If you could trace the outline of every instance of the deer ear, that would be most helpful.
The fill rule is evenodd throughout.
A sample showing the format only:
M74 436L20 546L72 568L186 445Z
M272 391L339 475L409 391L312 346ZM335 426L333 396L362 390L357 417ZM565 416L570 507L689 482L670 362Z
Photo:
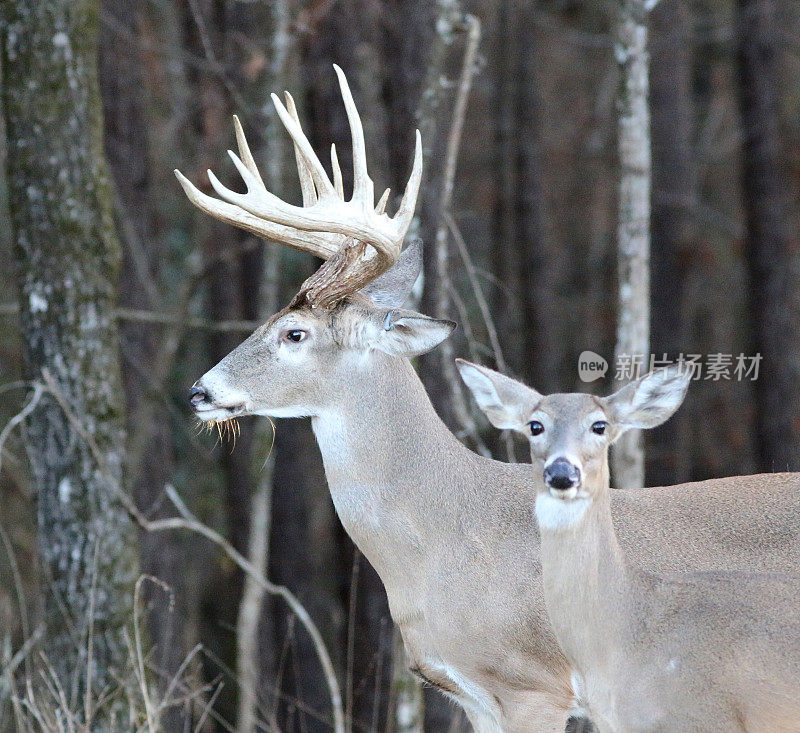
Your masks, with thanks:
M498 428L522 430L525 420L542 398L538 392L511 378L492 370L461 359L456 359L456 363L462 378L471 391L478 405L493 425Z
M453 321L436 319L411 311L397 309L379 313L380 323L375 323L372 340L372 347L391 355L413 357L428 352L450 336L457 324Z
M415 283L421 273L423 264L422 253L422 240L416 239L400 254L397 261L392 267L361 290L375 305L393 308L401 307L408 298Z
M678 408L684 399L692 376L690 370L684 370L677 366L672 366L654 371L630 383L603 400L609 409L609 413L621 432L631 429L644 429L656 427L666 421Z

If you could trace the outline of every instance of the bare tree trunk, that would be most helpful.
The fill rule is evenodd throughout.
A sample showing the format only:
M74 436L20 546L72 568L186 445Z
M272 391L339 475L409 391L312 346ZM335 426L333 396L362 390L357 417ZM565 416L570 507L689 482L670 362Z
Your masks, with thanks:
M417 211L411 233L420 236L424 243L424 288L421 305L422 311L436 317L450 317L450 285L448 234L444 226L443 213L449 202L452 180L448 181L447 160L448 129L451 123L457 72L461 58L453 53L454 48L462 48L460 41L464 34L464 13L459 0L437 0L436 4L410 3L407 8L399 8L396 17L397 35L401 35L399 64L392 74L398 77L403 92L395 103L399 118L408 126L395 132L398 136L407 135L411 124L418 126L421 133L425 166ZM453 711L438 692L429 690L424 692L420 681L409 670L409 662L401 641L395 635L392 692L392 729L408 733L421 732L424 727L433 730L447 730L453 718ZM421 357L419 369L423 383L437 411L447 425L458 432L461 428L467 403L458 404L447 374L447 354L440 348ZM419 100L412 106L407 100Z
M621 76L618 97L618 143L620 171L618 237L618 322L615 361L620 364L631 358L649 360L650 298L649 292L651 156L650 145L650 118L648 104L648 86L647 13L657 0L618 0L615 28L614 50L621 69ZM644 485L644 455L640 431L629 431L615 444L612 455L612 474L617 488L636 488ZM619 382L629 381L627 376ZM645 372L649 365L644 363Z
M564 339L558 327L565 319L553 317L555 298L554 258L549 248L545 230L544 199L542 189L539 133L540 115L537 93L537 63L532 4L506 0L502 6L502 41L498 61L501 65L502 83L498 85L497 107L499 111L500 195L498 210L499 240L492 249L495 273L508 290L499 294L498 327L504 335L503 348L513 372L543 391L557 391Z
M430 57L438 6L421 0L410 2L397 0L386 4L391 10L387 17L384 54L387 71L390 112L388 121L391 144L389 151L390 168L394 177L394 190L402 190L404 172L410 168L412 145L408 132L418 126L422 128L423 146L430 146L435 132L427 126L430 122L419 117L421 99L426 87L426 66L419 61ZM440 723L446 723L448 711L434 694L430 696L426 705L422 684L409 670L409 661L399 632L395 629L392 636L392 673L389 714L386 729L411 733L422 730L426 715L434 717ZM429 254L433 243L427 238L428 230L414 229L412 233L423 237L425 257L425 279L431 276L433 261ZM430 367L421 364L420 370L427 389L431 388L433 376L424 376L435 368L435 364ZM429 171L433 164L429 148L424 152L425 170ZM420 197L424 199L427 183L421 187ZM442 724L435 728L429 725L431 730L442 729ZM424 203L420 202L417 209L422 210Z
M424 730L424 708L420 681L414 675L409 672L409 664L402 638L399 631L395 627L393 642L393 660L394 670L392 676L392 715L388 729L395 733L419 733Z
M744 138L743 192L747 224L749 282L749 294L755 350L763 359L758 380L754 383L757 399L756 423L757 433L757 453L760 469L766 471L798 470L800 466L800 424L796 418L800 402L800 347L797 334L797 239L792 236L789 214L789 189L782 153L778 118L779 30L775 23L775 3L771 0L738 0L736 14L740 103Z
M449 268L450 263L447 243L436 242L442 219L442 199L445 187L447 144L447 128L450 124L456 63L452 48L459 38L459 28L463 23L463 12L459 0L437 0L436 17L431 21L435 31L427 56L427 70L417 113L425 160L424 179L418 202L418 233L425 244L424 255L424 271L425 285L421 305L423 312L435 317L443 318L450 317ZM461 427L453 397L445 372L444 359L440 348L420 358L420 374L427 391L440 416L452 430L459 431Z
M322 464L313 434L307 421L282 420L278 426L276 438L272 520L269 555L270 575L274 582L288 586L301 600L311 615L318 623L339 670L342 666L341 641L344 637L346 611L341 601L345 587L335 518L329 505L329 497ZM277 680L270 680L281 696L274 704L274 714L281 731L330 731L330 698L313 644L304 632L297 627L293 614L283 605L277 608L274 618L277 640L282 649Z
M115 185L117 227L123 238L123 257L120 299L123 306L144 310L164 310L160 273L160 239L154 222L149 160L143 59L136 42L141 5L138 1L102 0L100 83L103 97L105 148ZM163 396L153 384L149 369L157 357L157 336L161 336L161 326L129 322L121 325L122 372L126 398L132 407L146 400L153 401L146 428L135 425L139 410L128 409L129 436L144 428L148 433L148 449L142 452L141 464L130 472L139 478L132 490L139 508L155 518L151 511L156 506L160 516L166 516L166 503L159 500L173 473L173 448L169 416ZM157 670L156 678L163 691L176 673L188 650L185 637L185 627L187 616L183 540L172 533L144 533L140 536L142 571L167 583L170 593L151 583L143 586L143 599L149 610L150 640L154 647L152 662ZM165 730L182 730L185 724L179 707L166 710L161 722Z
M118 350L119 337L114 315L120 248L113 224L106 166L102 151L101 107L96 65L99 33L97 3L92 0L3 0L3 103L8 143L8 178L26 371L30 379L38 379L46 368L107 461L103 471L95 464L90 447L53 398L47 395L28 419L26 441L38 496L38 544L45 571L47 635L43 646L76 714L92 717L92 690L116 689L129 655L123 633L132 616L132 591L137 572L136 541L132 524L107 482L121 484L124 459L124 402ZM119 706L110 705L97 712L93 725L109 728Z
M236 667L239 686L237 717L237 730L246 733L257 730L259 701L258 697L261 665L260 660L259 629L265 590L261 585L253 580L251 576L246 576L237 621L237 656ZM268 456L261 461L261 475L256 475L256 485L250 504L251 526L247 557L261 575L266 577L271 517L272 483L274 460L270 450ZM256 450L257 460L261 460L261 454Z
M209 168L224 157L224 150L230 146L232 105L229 63L229 35L235 22L234 10L223 0L183 0L181 10L185 48L194 56L204 60L203 65L188 67L187 74L195 105L191 112L201 154L208 163L201 168ZM257 313L255 303L246 294L257 293L258 273L245 255L221 258L220 254L234 250L244 240L245 235L218 221L201 219L200 245L206 261L214 261L207 282L206 307L210 316L218 320L235 320L244 316L253 319ZM226 667L234 669L237 649L235 631L244 578L240 570L223 561L209 569L209 580L201 599L201 640ZM221 442L218 460L220 465L226 536L237 551L247 554L250 526L251 445L253 419L240 420L241 434L237 439L235 451L227 442ZM242 340L236 333L214 333L207 338L208 361L215 364ZM226 720L234 720L237 709L237 686L226 683L215 700L214 709ZM207 678L215 678L219 671L216 664L207 662ZM202 183L211 190L206 177Z
M262 105L266 124L262 143L254 153L264 160L265 179L269 190L282 197L285 190L284 177L289 147L274 109L266 104L270 92L288 88L287 79L293 43L289 34L290 6L288 0L278 0L268 6L244 4L238 10L240 23L259 27L266 36L267 46L263 50L269 61L248 97L253 99L254 106ZM271 623L261 624L265 601L272 610L277 599L266 599L263 587L246 575L237 624L237 673L240 687L237 716L237 730L247 733L257 730L259 709L262 703L267 703L263 709L270 709L271 696L266 700L259 700L261 673L266 669L270 683L274 676L277 647ZM248 558L263 576L267 577L272 514L275 427L269 420L259 420L254 429L251 472L253 488L251 502ZM258 300L259 318L266 321L278 308L280 301L279 265L282 258L282 247L270 242L264 249ZM246 57L238 66L245 66Z
M651 331L652 351L659 359L664 355L673 360L688 350L684 282L686 278L685 263L689 258L695 234L693 216L696 203L696 175L694 159L694 108L692 94L692 16L686 0L670 0L657 6L651 15L650 35L651 63L650 75L651 95L653 172L652 209L652 318ZM679 413L669 425L650 431L648 437L647 485L666 485L687 479L688 452L681 449L681 435L685 433L685 414Z
M397 76L407 99L416 97L415 118L421 133L425 166L424 179L411 232L421 237L424 243L424 286L421 308L426 314L441 318L452 317L449 235L445 218L451 203L455 168L464 109L474 67L474 57L480 37L480 25L477 19L465 14L459 0L438 0L434 3L413 3L399 12L396 23L404 33ZM407 671L408 663L395 659L393 687L393 724L403 731L422 730L447 730L452 724L456 714L441 694L432 689L422 690L419 680ZM436 350L419 358L419 372L426 389L437 411L446 424L456 432L466 431L483 449L454 368L452 344L446 342ZM401 119L409 106L398 105ZM396 642L395 653L402 649Z
M451 209L456 169L469 92L471 88L481 35L481 25L476 17L463 12L458 0L441 0L437 5L439 12L418 113L423 143L423 155L428 162L428 178L422 190L418 216L412 224L412 230L418 228L423 240L429 243L424 252L425 280L422 302L424 312L439 318L452 317L454 284L451 274L450 234L447 218L452 215ZM489 455L489 450L482 441L461 381L455 369L453 339L448 339L437 349L420 357L420 374L435 407L446 424L457 434L466 438L484 455ZM454 47L462 51L456 62L451 53ZM442 119L447 121L446 132L442 128Z

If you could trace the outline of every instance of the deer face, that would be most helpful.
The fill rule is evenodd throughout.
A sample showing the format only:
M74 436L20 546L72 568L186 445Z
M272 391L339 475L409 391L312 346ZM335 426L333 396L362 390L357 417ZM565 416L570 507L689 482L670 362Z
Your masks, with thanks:
M515 430L525 435L529 441L533 462L541 471L540 490L565 501L590 498L608 487L608 448L619 436L629 429L655 427L669 418L683 401L691 376L673 367L653 372L629 384L609 397L602 398L580 393L543 395L521 383L488 369L459 360L459 367L462 377L473 393L480 407L496 427Z
M280 417L316 416L335 400L340 400L357 387L359 370L368 369L376 351L400 357L412 357L432 349L451 333L455 326L453 322L436 320L398 306L406 299L421 267L421 250L412 246L403 253L395 266L364 290L348 297L330 310L302 305L280 313L261 327L195 383L190 392L190 403L201 420L222 420L253 414Z

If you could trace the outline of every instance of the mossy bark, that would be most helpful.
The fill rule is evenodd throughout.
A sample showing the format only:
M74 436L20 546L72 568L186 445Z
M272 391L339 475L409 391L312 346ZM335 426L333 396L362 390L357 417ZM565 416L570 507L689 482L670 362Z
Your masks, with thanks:
M114 672L121 673L128 656L123 629L131 620L133 587L137 573L135 535L129 518L116 497L113 485L122 486L124 401L120 375L117 327L114 314L120 249L112 221L110 195L102 149L102 120L96 68L99 21L97 0L2 0L3 104L8 141L7 171L14 251L27 377L37 380L47 368L83 428L77 429L52 396L45 397L26 423L26 441L38 495L38 544L44 577L46 623L45 652L75 709L83 712L88 674L94 691L117 687ZM84 438L86 431L103 455L101 466ZM101 715L92 726L104 726Z

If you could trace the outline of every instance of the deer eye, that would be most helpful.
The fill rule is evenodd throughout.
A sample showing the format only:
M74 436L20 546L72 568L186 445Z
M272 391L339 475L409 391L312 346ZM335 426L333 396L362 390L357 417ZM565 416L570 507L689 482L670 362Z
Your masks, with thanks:
M307 336L307 332L303 330L299 329L291 329L284 332L283 336L283 340L294 343L298 343L303 341Z
M604 435L608 425L607 421L597 421L592 424L591 429L593 433L600 435Z
M542 423L536 420L529 422L530 431L533 436L538 436L544 432L544 427Z

